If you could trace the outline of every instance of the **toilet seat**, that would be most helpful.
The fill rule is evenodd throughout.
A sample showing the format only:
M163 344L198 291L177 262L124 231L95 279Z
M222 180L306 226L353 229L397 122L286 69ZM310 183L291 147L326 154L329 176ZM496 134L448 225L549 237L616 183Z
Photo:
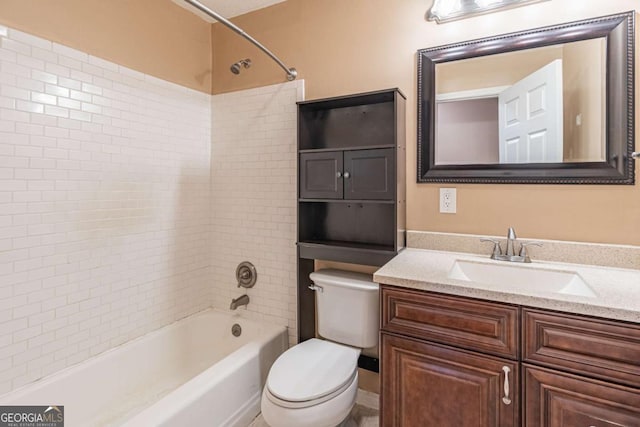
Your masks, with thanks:
M284 408L302 408L312 406L329 400L345 391L353 382L357 375L357 361L360 353L359 349L314 338L292 347L280 356L272 366L266 382L266 394L273 403Z
M330 400L341 394L350 387L351 387L355 380L357 383L358 374L356 370L350 379L340 388L330 393L315 399L303 401L289 401L280 399L272 394L268 387L265 388L265 394L271 402L281 407L286 408L299 409L317 405Z
M264 388L261 401L261 411L265 421L272 427L331 427L339 425L347 418L355 403L358 386L358 376L356 370L356 375L350 385L340 394L335 396L330 399L320 403L315 402L312 406L301 408L287 408L279 405L273 402L267 387Z

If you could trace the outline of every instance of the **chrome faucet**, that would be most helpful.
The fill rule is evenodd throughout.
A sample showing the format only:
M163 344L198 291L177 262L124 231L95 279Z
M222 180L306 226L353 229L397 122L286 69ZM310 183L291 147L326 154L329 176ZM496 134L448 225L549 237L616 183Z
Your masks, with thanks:
M491 259L503 261L516 262L530 263L531 260L527 250L527 246L542 246L542 244L538 242L524 242L520 244L520 249L517 256L516 253L516 243L517 239L514 228L510 227L507 234L506 250L503 255L500 241L489 238L485 238L479 239L483 242L490 242L494 244L492 252Z
M507 244L505 254L505 256L510 257L515 256L515 242L517 238L515 232L515 230L511 227L509 227L507 235Z
M244 306L248 305L249 301L250 301L249 296L245 294L235 299L232 299L232 301L230 305L230 309L232 310L236 310L239 306Z

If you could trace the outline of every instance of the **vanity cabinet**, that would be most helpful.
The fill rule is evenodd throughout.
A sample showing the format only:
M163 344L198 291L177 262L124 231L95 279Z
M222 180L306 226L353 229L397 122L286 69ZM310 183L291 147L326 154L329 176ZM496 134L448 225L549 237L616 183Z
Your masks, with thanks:
M542 427L609 426L640 427L640 325L467 298L382 285L381 290L381 425L410 427L435 426L444 427L465 425Z
M462 299L417 291L404 290L383 286L381 290L382 308L381 363L381 426L422 426L456 427L471 425L486 427L507 427L519 425L519 408L518 307Z

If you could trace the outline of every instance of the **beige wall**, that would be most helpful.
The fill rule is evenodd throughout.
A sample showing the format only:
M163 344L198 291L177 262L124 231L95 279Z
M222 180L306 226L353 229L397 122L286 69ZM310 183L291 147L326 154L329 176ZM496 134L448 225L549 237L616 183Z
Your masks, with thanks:
M557 59L563 59L563 50L561 46L549 46L530 50L513 52L444 63L436 65L436 90L438 94L484 88L513 85L530 74Z
M306 82L306 98L311 99L398 86L407 96L407 153L408 229L502 235L510 225L523 237L629 244L640 245L640 186L502 185L458 185L458 214L438 214L438 188L451 184L416 184L416 53L418 49L492 35L630 10L638 6L637 0L555 0L440 25L424 20L429 3L422 0L289 0L283 3L239 17L234 21L280 56L288 66L296 67ZM214 71L213 92L225 92L284 81L284 72L245 41L216 23L213 27ZM244 57L250 57L255 64L237 77L227 70L230 64Z
M201 91L211 92L211 58L210 25L168 0L1 0L0 5L0 24L48 39L133 69Z
M606 70L606 44L604 39L594 39L586 41L565 44L563 49L564 127L564 161L603 161L606 155L604 147L605 134L604 129L606 107L604 103L606 88L605 82ZM576 118L579 114L581 118L581 124L577 125Z

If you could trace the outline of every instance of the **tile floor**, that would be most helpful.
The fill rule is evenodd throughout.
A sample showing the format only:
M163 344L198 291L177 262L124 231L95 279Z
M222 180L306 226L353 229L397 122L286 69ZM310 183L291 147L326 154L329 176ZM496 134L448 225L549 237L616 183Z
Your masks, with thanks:
M352 411L351 416L357 427L379 427L378 395L374 393L358 390L357 402ZM260 414L248 427L269 427Z

